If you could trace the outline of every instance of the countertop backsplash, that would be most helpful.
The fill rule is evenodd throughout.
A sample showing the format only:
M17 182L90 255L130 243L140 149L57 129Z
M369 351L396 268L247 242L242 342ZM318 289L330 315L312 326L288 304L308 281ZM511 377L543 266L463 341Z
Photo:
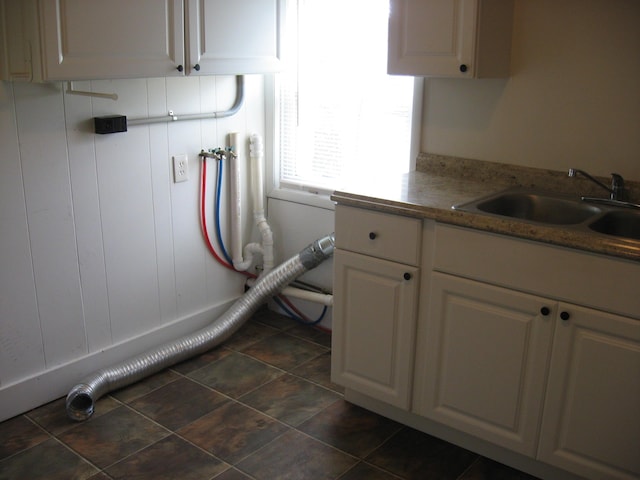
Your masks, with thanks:
M520 166L508 164L425 153L420 153L417 158L416 165L417 171L445 177L451 176L463 180L467 179L479 182L485 182L493 184L503 184L505 188L519 186L539 189L552 192L560 192L583 196L606 197L605 191L584 177L569 178L568 171L560 171ZM629 202L640 203L640 182L625 179L625 185ZM610 182L610 178L594 176L607 186ZM578 164L574 168L581 168Z

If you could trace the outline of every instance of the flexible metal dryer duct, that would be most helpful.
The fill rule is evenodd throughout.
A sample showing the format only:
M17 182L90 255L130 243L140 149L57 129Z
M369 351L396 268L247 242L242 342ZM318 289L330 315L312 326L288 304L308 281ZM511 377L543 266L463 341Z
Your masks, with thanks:
M95 402L102 396L110 391L126 386L177 363L209 350L225 341L242 326L261 305L306 271L313 269L333 254L335 239L333 233L317 240L296 255L275 268L263 277L231 306L227 311L207 327L182 338L168 343L118 364L97 371L72 388L66 399L66 408L69 418L79 421L87 420L93 413Z

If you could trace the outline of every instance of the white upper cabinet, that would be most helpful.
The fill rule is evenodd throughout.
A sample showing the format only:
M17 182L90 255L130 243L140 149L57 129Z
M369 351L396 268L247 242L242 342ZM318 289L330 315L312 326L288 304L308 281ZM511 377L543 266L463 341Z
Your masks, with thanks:
M48 0L40 2L42 49L43 79L51 80L179 75L178 66L184 64L184 9L181 0L109 0Z
M388 52L388 74L472 78L509 77L512 26L513 22L513 0L391 0Z
M421 240L421 220L339 205L336 208L336 250L334 254L334 297L331 373L334 382L400 408L408 409L410 404L413 357L413 340L415 329L420 279L419 265Z
M280 29L284 0L188 0L188 29L189 73L213 74L260 73L279 71L280 67Z
M13 0L0 0L0 20L4 19L1 37L5 38L6 61L0 71L3 79L43 81L166 76L178 76L188 74L238 74L276 71L279 67L279 30L283 0L135 0L28 0L20 2Z

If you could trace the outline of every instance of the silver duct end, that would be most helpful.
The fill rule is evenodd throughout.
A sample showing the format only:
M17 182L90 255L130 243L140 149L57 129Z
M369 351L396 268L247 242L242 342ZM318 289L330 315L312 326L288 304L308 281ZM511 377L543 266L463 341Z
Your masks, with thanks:
M207 327L194 333L151 350L108 368L102 369L90 375L71 389L66 398L66 408L68 416L73 420L80 421L86 420L93 414L96 400L110 391L129 385L182 361L209 350L225 341L243 325L260 306L303 273L317 266L333 254L335 238L333 233L317 240L293 257L276 267L261 278L223 314Z

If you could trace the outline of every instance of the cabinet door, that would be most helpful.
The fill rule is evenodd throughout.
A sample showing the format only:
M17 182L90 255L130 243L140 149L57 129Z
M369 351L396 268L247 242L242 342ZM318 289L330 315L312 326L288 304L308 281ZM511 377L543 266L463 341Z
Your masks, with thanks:
M475 22L478 5L477 0L391 0L391 11L389 23L388 56L388 73L393 74L446 76L472 76L475 41Z
M559 321L556 325L539 449L539 459L588 478L597 479L640 479L640 321L561 303L560 310L570 316L567 320Z
M434 273L432 279L429 314L418 340L417 349L414 412L514 451L533 457L536 451L538 428L542 407L555 304L546 299L440 273Z
M419 279L418 268L337 249L334 254L334 299L332 343L332 381L403 409L409 409L413 359L417 296Z
M184 64L184 8L182 0L41 0L42 39L44 80L53 80L181 75L178 67Z
M189 63L188 68L190 74L243 74L273 72L280 70L280 26L284 12L284 0L188 0L188 39Z
M30 59L31 55L30 48L31 38L27 39L26 32L32 30L33 26L29 24L29 20L35 12L34 5L23 2L0 0L0 80L31 80L33 74Z

